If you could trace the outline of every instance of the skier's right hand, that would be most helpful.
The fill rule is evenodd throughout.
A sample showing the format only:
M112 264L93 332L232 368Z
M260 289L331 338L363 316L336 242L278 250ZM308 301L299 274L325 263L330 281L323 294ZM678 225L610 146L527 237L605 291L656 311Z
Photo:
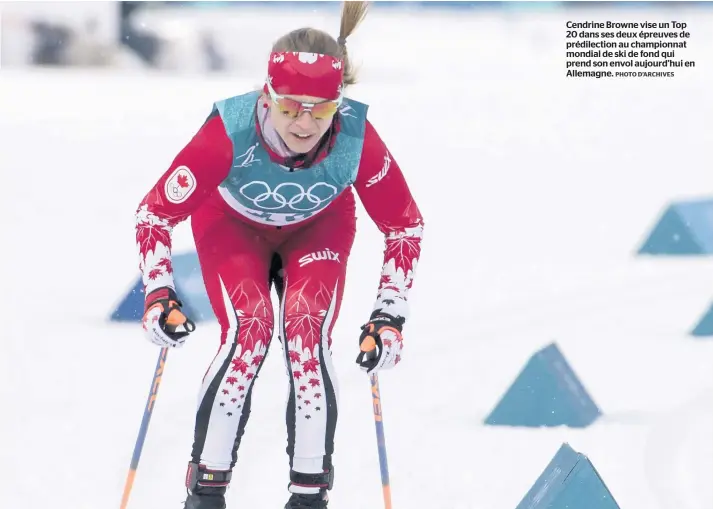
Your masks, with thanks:
M143 328L149 341L161 347L179 348L183 345L187 336L195 330L195 323L187 317L181 310L182 304L173 288L167 287L162 287L154 290L146 296L143 320Z

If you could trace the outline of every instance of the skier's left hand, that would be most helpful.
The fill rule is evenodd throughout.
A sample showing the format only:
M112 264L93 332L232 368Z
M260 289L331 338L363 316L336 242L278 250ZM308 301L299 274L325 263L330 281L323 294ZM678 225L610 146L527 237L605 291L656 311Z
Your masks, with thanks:
M359 341L361 351L356 360L360 367L369 374L375 373L380 370L391 368L399 362L401 351L403 347L402 330L405 320L401 317L395 317L377 310L372 313L370 321L363 325Z

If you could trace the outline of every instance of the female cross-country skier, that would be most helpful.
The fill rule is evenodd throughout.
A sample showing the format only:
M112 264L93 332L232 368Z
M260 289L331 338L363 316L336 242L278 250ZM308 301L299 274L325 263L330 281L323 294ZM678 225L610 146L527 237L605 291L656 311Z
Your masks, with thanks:
M333 442L337 420L337 383L331 360L331 332L340 310L347 264L356 230L354 187L368 214L385 236L384 260L373 310L358 336L357 364L368 373L395 366L400 361L403 327L408 315L407 298L419 256L424 221L395 160L367 118L367 105L344 97L345 87L356 82L345 41L366 15L365 2L345 2L338 39L310 27L285 34L272 46L263 89L216 102L206 121L140 203L136 215L136 237L146 294L143 327L149 340L162 347L180 347L196 325L182 312L181 296L176 294L171 267L171 228L189 217L206 289L221 329L220 347L201 383L194 438L186 479L188 495L184 509L225 509L225 494L250 412L253 383L261 368L276 325L291 388L286 415L289 473L287 509L326 509L333 482ZM279 296L279 318L275 325L270 293L273 283Z

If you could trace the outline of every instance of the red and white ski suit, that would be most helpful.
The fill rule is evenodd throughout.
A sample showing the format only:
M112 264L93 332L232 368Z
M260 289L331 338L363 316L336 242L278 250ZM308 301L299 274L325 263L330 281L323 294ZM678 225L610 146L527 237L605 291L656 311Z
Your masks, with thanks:
M163 286L174 287L170 261L172 228L189 216L206 289L221 328L220 349L208 369L201 388L192 460L213 469L232 470L249 413L252 383L260 369L276 325L270 295L271 271L277 255L285 284L280 303L279 333L292 389L288 405L288 452L293 470L303 472L322 472L331 459L337 414L336 380L331 364L331 331L339 313L347 263L356 231L355 198L349 187L325 209L304 222L278 227L259 224L235 211L217 192L218 185L226 178L233 162L233 147L219 116L207 120L140 203L136 215L136 236L146 293ZM408 317L407 296L420 253L423 219L398 165L371 124L367 123L358 176L353 186L372 220L385 236L384 260L373 309L381 309L395 316ZM168 202L163 190L167 179L180 166L191 168L196 188L183 203ZM356 356L359 330L355 332L354 343Z

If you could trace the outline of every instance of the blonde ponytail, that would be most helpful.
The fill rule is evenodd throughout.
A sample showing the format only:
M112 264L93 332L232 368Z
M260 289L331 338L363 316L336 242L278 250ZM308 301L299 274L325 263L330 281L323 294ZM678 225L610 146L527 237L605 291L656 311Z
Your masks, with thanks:
M345 1L342 6L339 35L336 40L330 35L324 31L312 28L300 28L286 34L276 41L272 47L272 51L284 51L305 52L325 54L342 59L345 63L344 76L345 85L352 85L357 82L356 71L349 57L347 46L347 40L364 19L368 11L369 2L359 1Z

